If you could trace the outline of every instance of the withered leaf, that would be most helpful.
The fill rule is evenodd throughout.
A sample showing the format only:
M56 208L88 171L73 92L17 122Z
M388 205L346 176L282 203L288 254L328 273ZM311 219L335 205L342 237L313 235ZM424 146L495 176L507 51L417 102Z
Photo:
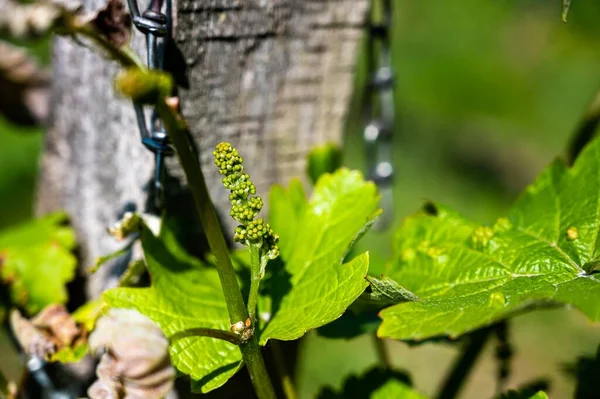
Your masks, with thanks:
M47 72L39 67L27 54L24 50L4 42L0 41L0 94L0 113L12 122L24 125L33 125L44 123L48 117L49 107L48 99L49 93L49 76Z
M161 399L172 389L176 370L172 367L168 351L169 343L158 327L151 320L134 310L113 308L104 316L99 319L89 341L90 348L97 353L102 353L101 360L96 370L98 379L88 390L89 399L109 398L114 399Z
M87 331L84 326L76 322L63 305L52 304L44 308L40 313L30 320L24 318L18 310L13 310L10 319L11 326L16 337L20 345L27 354L45 359L49 359L53 355L63 348L77 345L77 343L87 339Z
M121 0L108 0L106 6L98 11L91 17L90 22L108 41L117 47L121 47L128 44L131 38L132 28L132 20L131 16Z

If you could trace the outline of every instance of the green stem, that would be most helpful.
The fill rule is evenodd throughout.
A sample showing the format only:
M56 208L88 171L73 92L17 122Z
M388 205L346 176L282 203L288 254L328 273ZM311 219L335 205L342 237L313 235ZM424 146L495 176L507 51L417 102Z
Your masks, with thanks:
M261 263L261 245L249 244L250 259L251 281L247 305L248 314L254 325L257 319L256 314L257 304L259 291L259 287L261 279L260 273Z
M269 398L276 399L275 393L262 356L257 338L254 334L247 343L240 345L244 362L248 368L249 374L257 396L261 399Z
M182 118L171 108L167 105L163 97L156 103L156 110L160 116L170 140L176 151L187 179L188 185L194 199L198 214L212 252L217 261L217 270L226 302L230 318L231 324L248 319L248 314L231 261L228 248L215 210L208 191L198 158L190 141L190 135ZM253 335L247 343L240 345L243 359L248 369L253 384L259 399L276 398L255 336Z
M271 340L270 343L271 350L277 371L279 375L281 382L281 386L284 393L287 399L296 399L297 396L293 381L289 372L279 341L275 340Z
M227 305L231 323L235 323L239 321L245 321L248 317L245 304L241 294L236 274L232 265L227 244L222 232L220 224L206 185L204 176L197 156L190 141L190 135L182 119L175 115L173 110L165 103L164 99L160 99L156 105L156 110L160 116L170 140L175 149L187 179L188 186L195 202L197 211L212 253L216 259L218 273Z
M377 336L376 332L371 334L373 341L374 346L377 353L377 357L380 363L387 369L393 369L389 354L387 350L385 341Z
M229 251L217 215L210 197L198 158L190 139L190 135L186 125L181 116L173 109L168 106L165 98L160 98L155 105L169 138L175 149L184 172L196 206L197 211L211 250L217 261L217 270L227 306L231 324L241 321L245 323L248 318L248 314L229 255ZM240 345L243 360L247 367L257 395L261 399L275 399L275 394L262 357L256 336L252 335L246 343ZM103 49L115 60L125 67L136 67L142 70L146 70L133 53L116 47L104 38L88 24L70 27L70 32L82 35L90 39ZM249 328L254 328L253 322Z
M474 366L486 343L492 331L492 328L483 328L468 335L469 341L461 355L455 362L450 374L447 376L437 397L439 399L452 399L456 397L465 382L467 377Z
M169 337L170 342L184 338L188 337L201 336L209 337L224 340L231 343L235 345L240 345L242 341L239 335L229 331L216 329L206 328L194 328L178 332Z
M76 34L83 36L90 40L107 53L108 56L125 68L133 67L137 67L141 69L146 69L144 65L132 50L127 47L117 48L112 43L107 40L92 27L87 23L85 24L72 26L70 29Z

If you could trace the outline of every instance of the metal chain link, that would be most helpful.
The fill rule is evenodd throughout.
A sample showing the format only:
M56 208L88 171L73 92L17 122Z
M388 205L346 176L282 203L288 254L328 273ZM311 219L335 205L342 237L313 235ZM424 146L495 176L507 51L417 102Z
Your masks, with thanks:
M166 0L166 14L161 12L164 0L151 0L146 10L140 15L137 0L128 0L129 9L132 15L133 23L139 31L146 35L147 63L149 69L164 69L164 56L166 44L170 37L172 26L172 0ZM155 154L154 193L154 204L160 211L164 202L164 193L163 180L165 168L163 159L174 152L169 143L168 137L160 120L155 110L152 110L148 128L144 108L141 104L133 102L142 143ZM28 370L49 399L70 399L75 398L74 394L62 389L57 389L45 370L46 362L41 358L34 356L27 356L27 366Z
M146 36L147 62L149 69L164 69L165 48L170 37L172 29L172 0L151 0L146 10L140 15L137 0L128 0L128 5L133 18L133 25ZM165 171L164 158L174 152L169 143L169 139L155 110L152 111L148 127L143 105L133 102L142 142L146 148L155 154L154 195L154 205L160 210L164 203L164 186L163 182ZM161 12L165 2L165 13Z
M394 73L391 62L390 31L392 20L392 0L373 0L370 16L370 20L366 59L367 63L367 72L370 80L366 89L363 105L366 124L363 131L363 139L365 143L368 177L376 183L382 196L381 203L385 217L379 218L374 227L379 230L386 228L392 219L393 201L392 185L394 173L392 161L392 140L395 118L394 85ZM375 15L380 14L380 19Z

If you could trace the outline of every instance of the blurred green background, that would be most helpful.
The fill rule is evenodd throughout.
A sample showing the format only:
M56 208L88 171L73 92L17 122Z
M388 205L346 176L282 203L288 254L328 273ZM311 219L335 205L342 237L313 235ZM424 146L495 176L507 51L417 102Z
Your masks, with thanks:
M503 213L520 192L549 161L562 154L575 127L600 84L600 2L596 0L573 0L568 25L560 21L560 0L394 0L393 61L397 76L395 93L397 117L394 139L393 160L396 172L394 190L394 209L383 217L393 217L393 226L397 227L404 216L415 210L427 199L444 203L482 222L490 222ZM553 377L550 398L571 398L574 384L562 369L578 355L593 352L600 341L600 327L588 324L578 313L564 309L538 312L516 318L511 324L516 350L511 387L535 377ZM0 228L31 217L32 201L42 139L41 132L19 129L0 119ZM297 377L301 398L312 398L322 385L340 386L347 372L359 373L376 362L371 336L365 336L349 341L325 339L312 332L303 342ZM425 393L432 395L457 351L455 347L445 344L428 344L410 348L404 343L388 342L396 367L410 369L417 387ZM492 348L490 344L461 396L467 398L492 397L496 372ZM391 252L391 228L384 232L371 232L359 244L361 249L370 249L376 272L380 272ZM344 152L348 166L364 169L364 151L361 135L361 120L350 118ZM358 92L350 115L361 115ZM364 65L360 63L357 88L364 82ZM39 45L34 54L43 59L48 55Z

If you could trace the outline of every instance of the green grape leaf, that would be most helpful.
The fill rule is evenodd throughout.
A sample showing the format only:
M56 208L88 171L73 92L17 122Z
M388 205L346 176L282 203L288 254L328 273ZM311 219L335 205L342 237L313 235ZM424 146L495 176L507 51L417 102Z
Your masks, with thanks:
M406 373L375 367L359 376L351 376L345 381L341 391L338 392L328 387L322 390L317 399L367 398L376 399L426 399L426 397L412 389L409 383L409 379Z
M0 277L5 284L9 284L10 295L12 302L23 308L30 314L34 314L51 303L66 303L68 296L65 284L72 280L75 274L76 264L76 259L71 252L76 244L74 231L69 227L64 225L67 220L66 213L55 213L36 220L4 230L0 234Z
M307 201L304 189L300 180L295 178L291 180L287 191L283 186L276 185L271 188L269 199L269 209L270 207L269 221L273 229L279 237L280 254L287 259L293 250L294 239L299 227L300 220L307 207Z
M441 335L456 336L510 316L519 311L546 305L569 304L582 311L593 321L600 321L600 275L593 272L600 258L600 192L597 188L600 182L600 141L596 141L582 152L572 169L557 161L550 165L521 196L506 217L499 219L492 227L480 226L443 207L428 205L422 211L407 219L398 231L395 239L396 255L386 274L419 297L420 301L397 304L381 311L383 322L378 331L379 336L400 339L423 339Z
M104 293L104 298L111 307L135 308L158 324L163 332L168 337L192 328L208 328L229 330L230 325L228 313L216 270L207 266L183 251L174 240L164 241L156 236L144 225L141 232L141 240L152 284L149 288L115 288ZM206 337L193 336L173 340L169 348L172 361L176 368L192 377L192 390L196 392L208 392L224 384L241 366L241 355L238 347L225 341Z
M262 345L269 339L292 340L299 338L307 331L324 325L340 317L351 303L364 291L368 284L365 278L368 267L368 253L364 253L345 263L344 259L353 243L367 230L379 213L378 206L379 199L374 183L364 181L360 173L342 169L332 174L323 175L317 183L311 198L305 206L299 204L300 191L295 182L287 191L276 187L270 198L275 203L288 203L296 206L278 207L272 208L270 221L274 231L280 234L281 256L284 263L282 273L278 273L279 283L270 285L290 288L273 292L272 305L273 313L260 338ZM282 208L289 210L284 214L277 214ZM297 213L289 211L292 207Z

